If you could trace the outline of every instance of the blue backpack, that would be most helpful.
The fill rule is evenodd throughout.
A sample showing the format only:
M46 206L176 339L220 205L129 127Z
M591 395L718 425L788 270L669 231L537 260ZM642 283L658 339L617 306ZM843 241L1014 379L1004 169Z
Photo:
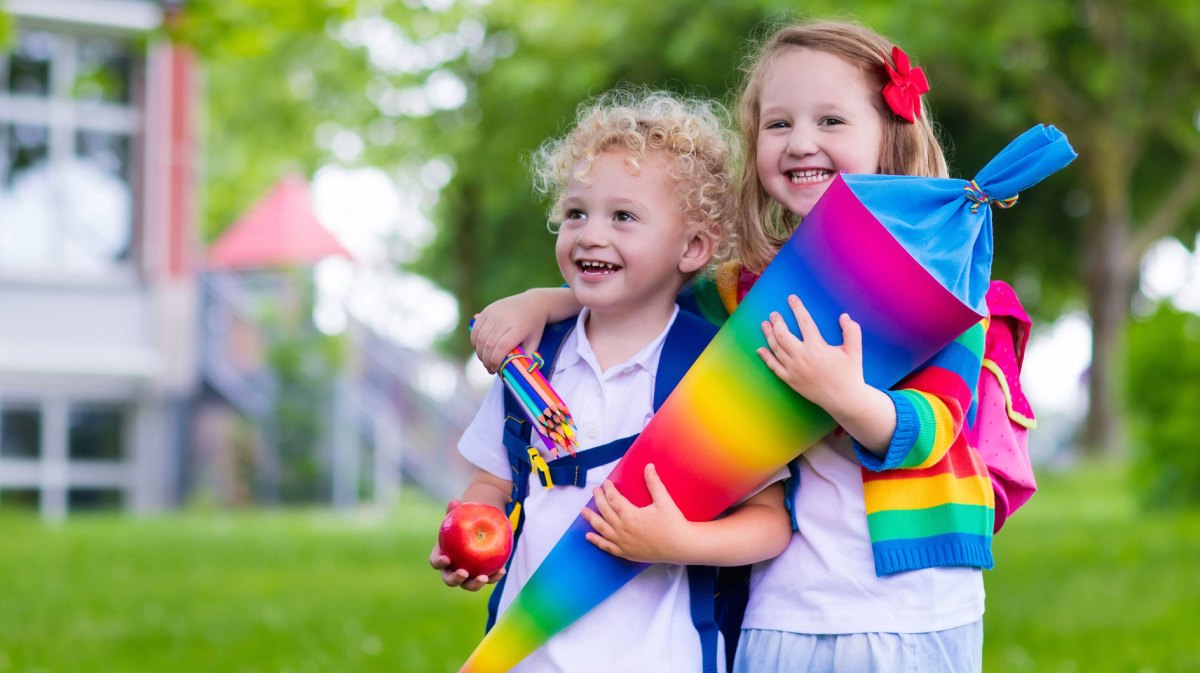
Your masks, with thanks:
M585 486L588 470L620 460L638 435L616 440L607 444L547 461L543 460L531 444L531 427L511 393L506 388L504 398L505 418L503 440L508 456L513 488L507 512L514 530L513 557L525 523L523 503L528 493L530 477L535 471L544 487ZM721 570L707 566L687 566L692 621L698 633L703 656L703 673L717 673L718 632L725 635L727 667L731 668L733 655L748 592L748 566ZM653 407L656 412L719 329L700 317L680 310L666 337L656 374ZM544 362L544 373L549 377L566 337L575 326L577 320L571 319L547 326L538 348ZM495 587L488 602L487 631L494 625L507 574Z

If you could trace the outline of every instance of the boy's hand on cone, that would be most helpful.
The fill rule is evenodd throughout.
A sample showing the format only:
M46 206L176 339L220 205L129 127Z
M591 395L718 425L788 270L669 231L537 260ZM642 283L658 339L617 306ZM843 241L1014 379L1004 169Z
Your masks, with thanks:
M653 502L645 507L637 507L621 494L610 480L606 480L603 486L594 490L596 512L587 507L581 512L594 531L586 534L586 539L599 548L617 556L633 561L654 563L659 562L681 563L686 561L691 524L683 515L666 489L652 464L647 464L644 477Z

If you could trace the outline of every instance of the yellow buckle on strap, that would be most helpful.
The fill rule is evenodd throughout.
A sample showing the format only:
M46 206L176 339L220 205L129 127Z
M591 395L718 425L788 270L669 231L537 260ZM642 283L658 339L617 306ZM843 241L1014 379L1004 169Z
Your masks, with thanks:
M511 528L515 531L520 520L521 509L521 503L517 501L514 505L511 513L509 517L509 521Z
M551 489L553 485L549 468L547 463L535 447L529 447L528 452L533 469L543 474L546 489Z

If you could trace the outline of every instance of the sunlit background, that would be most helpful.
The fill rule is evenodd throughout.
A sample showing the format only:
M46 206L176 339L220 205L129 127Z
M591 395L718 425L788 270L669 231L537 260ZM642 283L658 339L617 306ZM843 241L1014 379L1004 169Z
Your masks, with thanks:
M524 161L541 140L564 129L580 101L625 81L733 102L752 44L798 9L781 1L575 3L535 0L0 0L0 540L0 671L452 671L478 641L484 597L444 589L425 562L444 501L459 494L469 470L454 446L491 379L470 354L465 322L488 302L532 286L558 284L544 209L532 192ZM1200 604L1200 281L1200 42L1200 6L1190 0L1160 0L1135 8L1114 0L821 2L801 8L815 16L852 16L898 40L931 76L930 99L955 176L969 177L1021 130L1043 121L1067 132L1081 158L995 216L996 276L1013 283L1036 321L1022 376L1039 421L1030 445L1042 490L996 539L997 569L988 574L987 671L1200 671L1200 653L1187 628Z

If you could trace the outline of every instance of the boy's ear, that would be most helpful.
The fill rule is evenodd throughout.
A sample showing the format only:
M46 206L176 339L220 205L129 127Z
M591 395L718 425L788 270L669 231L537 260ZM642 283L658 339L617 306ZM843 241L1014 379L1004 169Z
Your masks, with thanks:
M680 260L679 269L682 273L689 274L699 270L709 263L714 253L715 244L710 236L704 236L699 233L694 233L687 243Z

